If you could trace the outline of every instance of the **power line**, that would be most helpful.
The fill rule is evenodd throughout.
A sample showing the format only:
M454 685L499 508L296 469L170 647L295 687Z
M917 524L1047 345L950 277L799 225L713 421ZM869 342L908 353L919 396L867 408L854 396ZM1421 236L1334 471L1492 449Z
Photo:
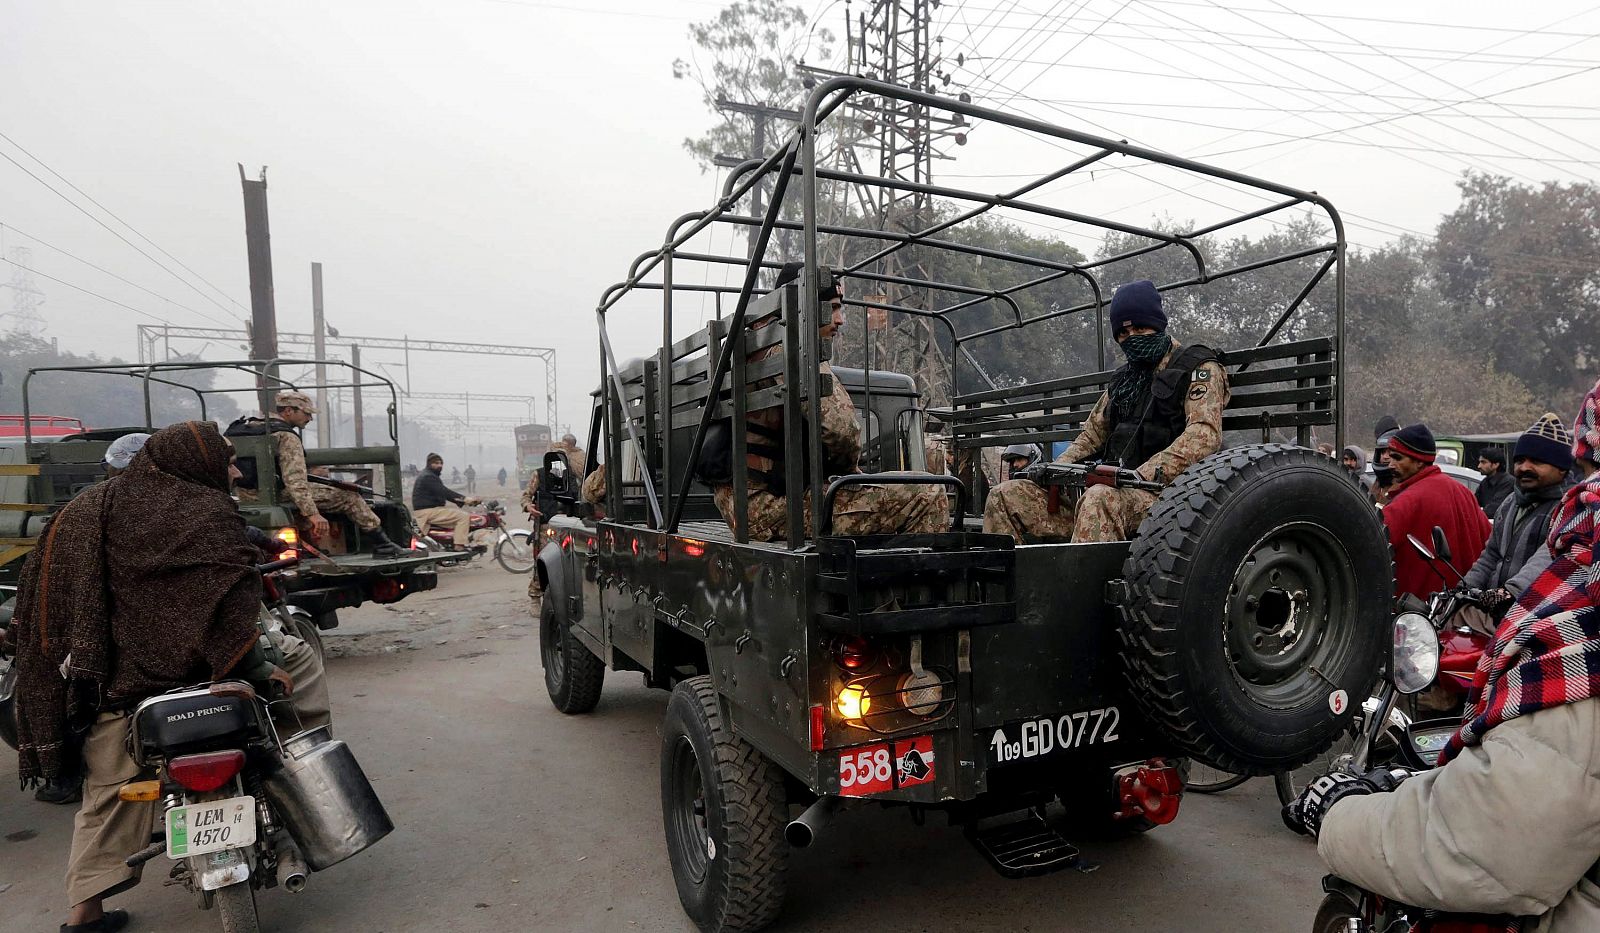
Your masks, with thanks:
M170 324L170 322L156 315L103 295L86 288L28 267L0 255L0 260L22 270L120 307L162 324Z
M194 291L202 297L214 304L225 313L232 314L212 297L203 292L191 282L184 278L167 266L134 243L125 236L62 192L40 177L10 155L4 152L0 152L0 158L3 158L10 162L29 176L52 192L89 218L147 259L154 263L168 273ZM68 181L29 153L21 147L17 146L18 149L26 154L59 178L70 187L72 187L75 191L79 190ZM131 230L137 234L139 232L128 225L102 206L91 197L84 195L88 199L114 218L121 222ZM9 138L0 133L0 139L4 139L15 147L16 143Z
M18 228L0 221L0 229L7 229L45 247L74 260L176 307L201 317L209 321L227 326L230 322L224 321L199 310L191 308L102 267L63 248L56 246Z

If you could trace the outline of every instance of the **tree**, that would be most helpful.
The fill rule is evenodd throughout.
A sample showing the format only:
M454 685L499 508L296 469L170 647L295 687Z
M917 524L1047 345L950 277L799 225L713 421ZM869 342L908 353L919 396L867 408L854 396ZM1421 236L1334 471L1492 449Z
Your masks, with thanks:
M695 81L701 87L703 103L711 113L720 115L719 122L700 138L686 138L683 144L705 171L710 169L716 155L748 153L753 135L750 115L721 113L716 106L719 99L779 107L794 107L806 92L792 66L812 50L820 60L829 57L833 35L824 28L807 29L807 13L802 7L777 0L738 0L723 9L715 18L689 26L690 37L709 62L702 64L699 55L691 54L690 60L678 59L673 64L673 77ZM787 133L783 130L769 134L769 144Z
M76 417L92 428L140 426L146 423L142 380L122 375L43 373L34 377L28 385L31 414ZM22 385L30 369L41 367L82 366L120 362L58 351L49 341L16 332L0 338L0 411L19 415L23 410ZM201 417L201 406L194 392L157 384L151 386L152 413L158 426ZM208 396L206 418L225 424L239 413L237 405L225 396ZM205 370L159 374L160 378L204 389L212 386L215 373Z
M1503 177L1469 173L1459 182L1462 203L1439 224L1435 259L1441 294L1471 323L1476 345L1485 350L1498 369L1515 375L1546 397L1567 399L1589 387L1592 376L1588 369L1600 354L1600 189L1588 183L1546 183L1537 188L1516 184Z

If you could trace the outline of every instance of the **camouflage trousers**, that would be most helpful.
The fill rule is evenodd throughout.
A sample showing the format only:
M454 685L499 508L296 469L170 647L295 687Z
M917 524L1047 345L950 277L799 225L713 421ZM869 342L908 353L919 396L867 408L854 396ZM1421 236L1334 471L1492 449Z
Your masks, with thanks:
M1088 487L1074 505L1064 490L1058 512L1051 514L1048 509L1048 491L1027 479L1006 481L990 491L985 508L983 528L986 533L1009 534L1020 543L1118 541L1130 538L1157 498L1156 494L1148 491L1100 486Z
M949 503L942 486L885 484L870 484L843 488L835 495L832 534L853 535L942 532L949 529ZM786 540L788 527L787 499L764 489L751 489L748 496L749 540L762 542ZM718 486L713 499L729 528L736 528L732 486ZM813 534L811 498L808 494L802 502L807 536Z
M370 532L381 527L381 522L365 499L354 491L314 484L311 487L312 497L320 512L336 512L348 515L363 532Z

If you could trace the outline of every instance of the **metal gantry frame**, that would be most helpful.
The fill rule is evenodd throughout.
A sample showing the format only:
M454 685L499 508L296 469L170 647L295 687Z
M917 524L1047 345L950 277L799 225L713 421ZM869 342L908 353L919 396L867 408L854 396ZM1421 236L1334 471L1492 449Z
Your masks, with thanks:
M804 393L786 393L783 402L786 433L798 443L802 421L809 437L810 476L823 477L819 429L820 382L818 272L821 235L883 244L870 255L840 270L844 277L921 288L955 297L942 307L929 309L888 306L885 310L923 317L942 326L951 346L952 396L961 394L961 358L990 389L998 388L964 344L1042 322L1091 311L1095 314L1098 364L1106 369L1106 291L1096 273L1118 262L1167 249L1180 249L1194 262L1193 276L1156 285L1162 292L1188 288L1310 257L1325 256L1300 291L1259 338L1257 348L1270 344L1331 270L1334 284L1333 416L1338 445L1342 441L1346 229L1337 210L1321 195L1155 150L1065 128L1035 119L862 78L838 77L819 85L808 95L798 127L779 150L733 168L715 205L672 221L662 245L635 258L624 280L604 290L596 309L602 360L602 382L613 446L622 428L644 473L650 526L675 534L694 481L692 475L672 476L671 456L663 456L662 503L638 429L623 413L626 395L607 326L607 315L626 295L642 290L662 292L662 347L673 346L673 298L676 293L714 293L720 321L723 294L738 295L709 377L712 386L686 462L693 464L700 453L719 393L725 386L753 298L764 293L758 286L759 271L781 265L765 259L774 230L800 230L806 274L798 282L797 313L782 315L788 356L797 362L788 375L804 379ZM816 129L856 95L882 97L1095 149L1090 154L1006 192L995 194L913 180L869 176L819 166ZM1113 155L1123 156L1248 188L1282 199L1181 235L1030 201L1024 197ZM1000 207L1052 220L1062 220L1149 239L1150 244L1097 260L1075 263L956 242L936 235ZM818 199L823 182L852 184L942 199L972 206L921 231L903 232L819 222ZM1320 209L1329 221L1333 239L1311 247L1222 269L1209 269L1197 239L1303 205ZM1019 283L996 289L877 273L867 268L910 246L1005 261L1034 272ZM1013 295L1071 276L1083 280L1090 293L1088 301L1025 318ZM687 243L716 224L757 229L752 257L722 256L686 250ZM745 276L738 287L675 281L677 261L745 266ZM988 303L1000 304L1011 317L1003 324L959 334L950 315ZM740 200L770 177L775 191L762 217L738 213ZM799 549L805 542L803 503L790 494L788 546ZM799 178L799 221L785 214L786 194L792 178ZM822 520L826 483L811 483L812 515ZM804 489L797 458L789 458L789 489ZM620 467L613 462L607 491L620 502ZM659 374L670 400L671 365ZM870 303L846 298L845 304L865 308Z

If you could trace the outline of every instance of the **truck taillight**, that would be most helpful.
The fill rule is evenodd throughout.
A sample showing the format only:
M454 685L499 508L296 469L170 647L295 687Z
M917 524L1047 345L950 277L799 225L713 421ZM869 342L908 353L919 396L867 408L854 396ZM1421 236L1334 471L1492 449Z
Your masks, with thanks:
M172 780L192 792L207 793L221 788L236 776L242 769L245 759L244 752L239 750L226 751L188 755L172 759L167 764L167 773Z
M820 751L824 748L825 740L825 707L821 705L810 706L809 731L810 747L812 751Z
M372 584L372 598L375 603L392 603L401 599L406 589L406 584L400 580L393 578L386 577L375 580Z
M877 651L865 638L858 636L842 635L835 638L831 645L831 654L836 665L843 670L850 672L858 672L871 666L877 658Z

